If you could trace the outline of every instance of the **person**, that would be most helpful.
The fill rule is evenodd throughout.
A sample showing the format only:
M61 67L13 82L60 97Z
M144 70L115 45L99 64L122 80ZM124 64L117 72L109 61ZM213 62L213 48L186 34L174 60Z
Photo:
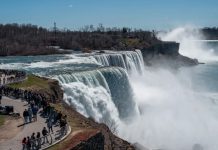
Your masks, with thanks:
M37 115L38 109L37 105L34 105L32 109L34 121L37 121Z
M29 116L29 122L32 122L32 117L33 115L32 110L29 106L28 110Z
M30 107L33 108L35 104L33 100L31 100L30 103Z
M60 123L61 133L62 136L66 135L67 125L67 124L66 120L62 119L61 119Z
M37 148L40 149L41 147L41 137L40 132L37 132L36 139L37 137Z
M31 150L31 141L29 135L27 138L27 142L26 146L27 150Z
M59 122L59 124L62 118L62 113L60 112L59 111L56 117L57 122Z
M23 113L24 121L25 124L28 123L29 114L26 108Z
M67 119L67 115L64 115L63 118L66 122Z
M33 150L35 146L36 148L36 139L34 131L31 136L31 142L32 148Z
M45 143L45 138L47 143L48 143L48 139L47 134L48 136L48 132L45 126L42 131L42 134L44 138L43 139L43 143Z
M0 92L0 106L1 104L2 96L1 89Z
M49 133L52 132L53 134L53 132L52 119L50 118L51 119L47 119L47 125Z
M22 141L22 150L25 150L27 147L27 140L25 136Z

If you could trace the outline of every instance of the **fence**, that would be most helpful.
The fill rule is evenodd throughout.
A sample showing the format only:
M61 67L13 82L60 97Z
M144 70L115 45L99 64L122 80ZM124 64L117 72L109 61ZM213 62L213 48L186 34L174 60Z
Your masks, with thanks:
M45 149L61 140L62 140L63 136L64 138L66 134L67 136L67 133L70 127L67 124L66 127L64 127L60 128L59 132L59 136L55 137L54 138L52 134L49 134L45 136L30 141L30 147L28 147L28 145L22 145L24 146L24 150L41 150Z
M41 148L45 145L51 145L53 143L53 139L51 134L48 134L48 135L38 138L34 140L30 140L30 145L27 144L23 145L23 150L36 150L43 149Z

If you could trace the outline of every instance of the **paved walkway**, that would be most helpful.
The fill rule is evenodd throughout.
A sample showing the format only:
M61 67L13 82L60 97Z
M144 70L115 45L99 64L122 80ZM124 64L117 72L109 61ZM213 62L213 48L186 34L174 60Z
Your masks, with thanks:
M17 135L11 139L0 143L0 150L22 150L22 146L21 142L24 137L31 136L31 135L34 131L35 133L40 132L40 134L44 126L45 127L47 128L47 124L44 122L47 121L38 114L38 120L35 122L34 122L24 125L23 129ZM22 115L24 110L28 107L27 102L20 100L15 100L10 98L4 97L3 96L2 102L2 106L9 105L13 105L14 107L14 111L20 113L21 117ZM59 137L60 137L59 129L61 128L57 127L54 127L53 125L53 129L54 133L49 136L49 142L50 142L52 137L53 141L52 143L58 142L60 140L54 140ZM42 147L42 149L50 145L48 144L44 144ZM69 134L68 132L67 134Z

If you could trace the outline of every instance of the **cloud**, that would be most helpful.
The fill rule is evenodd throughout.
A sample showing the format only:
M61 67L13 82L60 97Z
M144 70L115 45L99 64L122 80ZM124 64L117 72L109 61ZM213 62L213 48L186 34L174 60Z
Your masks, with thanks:
M71 8L74 6L71 4L69 5L67 6Z

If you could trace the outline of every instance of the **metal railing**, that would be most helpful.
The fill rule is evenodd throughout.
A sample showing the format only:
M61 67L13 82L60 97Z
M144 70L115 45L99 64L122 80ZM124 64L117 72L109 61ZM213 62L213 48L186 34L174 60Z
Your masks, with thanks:
M39 150L44 146L42 145L47 145L47 144L51 145L53 143L53 139L51 134L47 134L49 135L43 136L34 140L30 140L30 144L27 144L23 145L23 150Z
M30 145L22 145L25 147L23 147L24 149L22 150L40 150L45 149L50 146L54 143L55 145L55 142L62 140L63 137L65 137L65 134L66 136L69 129L69 126L67 125L63 127L58 130L59 131L58 135L59 134L57 137L53 137L52 134L49 133L48 135L44 136L41 137L34 140L30 140Z

